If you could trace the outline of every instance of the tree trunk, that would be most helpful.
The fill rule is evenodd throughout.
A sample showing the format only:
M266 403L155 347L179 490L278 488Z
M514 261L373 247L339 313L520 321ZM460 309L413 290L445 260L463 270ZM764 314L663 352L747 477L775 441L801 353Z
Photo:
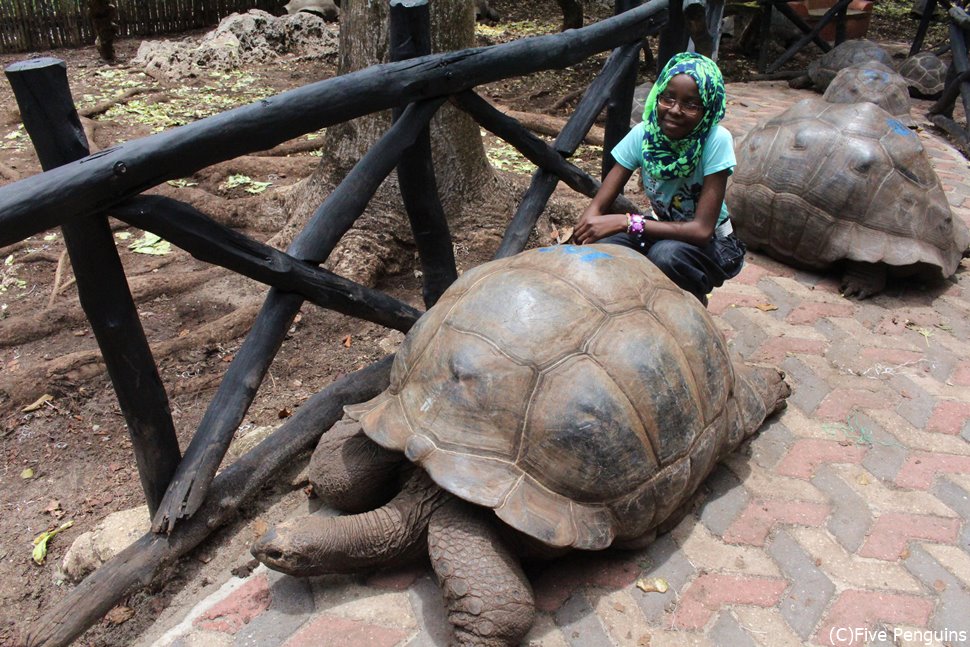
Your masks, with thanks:
M88 13L93 30L96 36L96 46L100 56L105 61L111 62L115 59L114 40L118 30L117 19L117 9L114 3L107 0L89 0L88 7Z
M398 271L410 265L412 239L408 222L403 211L396 176L391 174L354 228L343 239L327 263L327 268L366 285L371 284L382 274ZM432 151L439 194L448 220L454 223L465 206L475 203L485 187L494 184L494 176L486 156L478 125L463 112L446 103L431 122ZM373 114L329 128L326 135L322 162L312 176L295 192L290 204L291 218L285 238L290 238L325 197L391 124L390 111ZM388 25L389 3L360 0L344 0L341 5L339 74L343 74L388 60ZM463 49L474 45L474 6L466 0L433 0L430 5L433 52Z

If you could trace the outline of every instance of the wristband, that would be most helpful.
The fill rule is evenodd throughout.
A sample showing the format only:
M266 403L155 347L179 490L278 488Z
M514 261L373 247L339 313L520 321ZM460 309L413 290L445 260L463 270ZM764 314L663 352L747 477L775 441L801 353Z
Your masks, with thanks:
M634 235L641 235L644 231L644 217L639 214L628 214L627 215L628 224L627 229L627 233Z

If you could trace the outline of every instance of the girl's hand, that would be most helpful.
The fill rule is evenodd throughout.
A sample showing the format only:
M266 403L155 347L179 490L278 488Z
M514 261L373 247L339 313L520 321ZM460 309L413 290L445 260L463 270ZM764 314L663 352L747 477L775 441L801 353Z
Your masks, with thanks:
M593 243L606 237L626 230L628 223L626 214L609 214L597 215L586 211L573 231L575 240L580 245Z

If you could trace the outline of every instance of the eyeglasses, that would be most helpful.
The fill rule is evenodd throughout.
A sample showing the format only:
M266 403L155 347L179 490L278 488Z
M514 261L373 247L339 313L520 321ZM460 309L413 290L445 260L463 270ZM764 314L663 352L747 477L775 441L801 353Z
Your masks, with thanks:
M686 101L680 101L666 94L660 94L657 99L658 103L666 109L672 109L675 105L679 107L681 112L687 115L695 116L703 112L705 108L703 104L697 101L692 100Z

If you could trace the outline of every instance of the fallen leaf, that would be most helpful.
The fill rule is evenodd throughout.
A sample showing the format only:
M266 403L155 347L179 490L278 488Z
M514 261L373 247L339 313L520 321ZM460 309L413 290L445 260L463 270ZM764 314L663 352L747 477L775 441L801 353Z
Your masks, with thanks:
M906 321L905 328L912 330L923 336L925 339L928 346L929 337L933 335L933 331L932 331L927 328L920 326L914 322L910 321Z
M778 310L778 307L776 305L768 303L764 303L762 304L757 304L756 307L758 309L765 312Z
M34 402L26 406L22 410L22 412L32 412L38 410L43 407L44 404L53 400L53 396L50 394L45 394Z
M119 625L134 617L134 610L126 606L117 606L108 611L104 618L109 625Z
M857 482L861 485L865 486L870 484L871 482L867 475L865 474L860 474L857 478Z
M32 558L38 565L42 565L46 557L48 549L47 548L48 542L57 534L73 526L74 521L72 520L63 524L54 530L44 531L33 540L34 546L32 553Z
M289 409L285 408L283 408L278 411L278 416L281 420L282 419L289 417L293 414L292 413Z
M33 478L35 474L33 468L25 468L21 473L21 479L29 479Z
M171 244L155 234L149 232L145 232L142 237L128 247L135 253L151 255L165 255L171 252Z
M665 579L661 578L639 578L636 583L637 587L646 592L655 592L664 593L668 591L669 585Z
M344 337L343 342L343 346L349 348L351 347L351 335L348 335Z

